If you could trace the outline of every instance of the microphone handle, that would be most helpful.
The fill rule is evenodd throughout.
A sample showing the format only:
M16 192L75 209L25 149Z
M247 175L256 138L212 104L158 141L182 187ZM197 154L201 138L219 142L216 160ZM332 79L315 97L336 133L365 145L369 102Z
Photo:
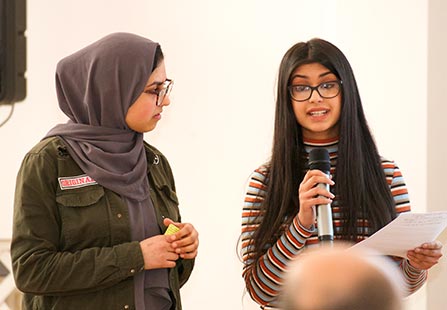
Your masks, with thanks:
M318 237L320 241L328 241L332 242L334 237L333 226L331 204L324 204L322 205L317 205L317 219ZM329 192L329 184L323 183L319 183L317 186L321 188L326 188Z

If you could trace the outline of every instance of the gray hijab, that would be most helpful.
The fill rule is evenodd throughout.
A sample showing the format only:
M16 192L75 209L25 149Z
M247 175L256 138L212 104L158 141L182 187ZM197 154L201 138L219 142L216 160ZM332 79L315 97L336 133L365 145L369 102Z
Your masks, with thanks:
M147 164L143 141L143 134L135 132L128 127L125 121L127 110L143 91L149 77L154 68L154 56L158 44L148 39L129 33L114 33L103 38L96 42L61 60L57 65L56 76L57 95L60 108L69 118L68 123L56 125L46 136L61 136L69 146L69 151L82 170L101 185L133 200L142 201L150 197L146 178Z

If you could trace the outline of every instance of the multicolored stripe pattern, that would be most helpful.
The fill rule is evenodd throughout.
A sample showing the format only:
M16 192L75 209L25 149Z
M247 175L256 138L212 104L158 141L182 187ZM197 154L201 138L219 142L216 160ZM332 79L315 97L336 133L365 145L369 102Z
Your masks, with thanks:
M277 309L277 298L280 292L287 267L289 262L302 252L305 247L311 247L319 244L317 229L311 231L301 226L296 216L290 225L283 227L283 232L274 244L270 246L265 254L253 264L253 241L252 237L262 220L262 216L260 208L265 197L268 182L267 167L263 165L253 172L249 180L243 208L242 219L241 250L244 265L243 274L248 292L254 301L258 303L262 309ZM395 201L397 214L411 211L407 189L401 173L397 165L392 161L382 158L382 164L390 190ZM392 257L402 271L408 286L408 295L420 288L424 283L427 277L427 271L422 271L414 268L409 264L408 260L397 257ZM334 174L337 157L337 149L338 141L306 141L306 148L308 152L315 147L324 147L329 150L331 161L331 174ZM341 215L336 196L332 204L335 239L340 239L341 227ZM367 219L358 221L359 230L365 234L357 240L360 241L369 236Z

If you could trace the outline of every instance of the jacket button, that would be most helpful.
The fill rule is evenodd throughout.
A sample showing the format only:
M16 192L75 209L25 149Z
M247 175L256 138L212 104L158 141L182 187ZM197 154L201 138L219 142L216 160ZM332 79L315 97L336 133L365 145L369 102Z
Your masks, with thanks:
M122 214L120 213L118 213L117 216L117 218L120 218L118 219L122 218Z
M136 273L135 272L135 269L131 269L130 272L132 274Z
M124 308L125 309L129 309L129 305L125 305Z

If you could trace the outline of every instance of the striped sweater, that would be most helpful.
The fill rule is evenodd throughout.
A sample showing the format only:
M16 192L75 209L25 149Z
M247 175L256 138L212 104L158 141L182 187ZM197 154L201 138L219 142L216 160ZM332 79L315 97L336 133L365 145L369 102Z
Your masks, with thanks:
M319 243L317 230L310 231L299 224L297 215L290 225L285 227L283 232L262 257L253 264L253 259L251 259L253 235L262 220L260 213L260 206L266 195L268 166L263 165L254 171L250 177L245 198L242 217L241 253L244 265L243 274L247 289L252 299L260 305L262 309L277 309L277 298L280 292L288 263L302 252L304 248L314 246ZM411 211L408 192L401 173L398 167L394 162L382 158L382 164L388 184L395 202L397 214ZM406 259L393 257L403 274L408 286L408 295L420 288L424 283L427 277L427 271L422 271L411 266ZM308 153L313 147L324 147L328 149L331 159L331 174L334 175L337 156L337 141L321 143L314 141L305 145ZM339 239L341 231L341 216L336 196L332 204L332 214L334 225L334 240ZM364 235L358 241L365 240L369 235L367 220L358 222L359 229L364 226Z

